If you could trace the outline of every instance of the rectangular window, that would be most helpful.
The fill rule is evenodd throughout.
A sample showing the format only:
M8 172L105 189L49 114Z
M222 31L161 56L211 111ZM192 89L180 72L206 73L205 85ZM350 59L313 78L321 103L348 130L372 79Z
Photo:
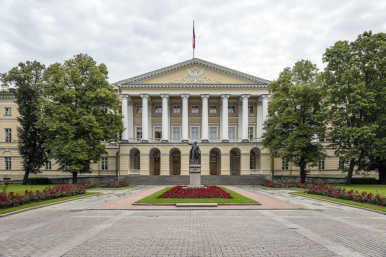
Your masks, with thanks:
M228 136L230 140L235 140L236 138L236 128L235 126L232 126L228 127Z
M10 107L5 107L4 110L4 116L11 116L12 114L12 108Z
M11 161L11 157L4 157L5 166L5 170L11 170L12 168L11 163L12 165Z
M141 114L142 112L142 106L137 106L136 108L136 112L137 114Z
M200 127L191 127L191 139L194 140L199 140L200 137L199 132Z
M12 132L11 128L5 128L5 142L10 143L12 140Z
M320 160L319 163L319 170L325 170L325 160L323 159L324 160Z
M45 169L47 170L51 170L52 168L52 164L50 160L48 160L45 164Z
M254 128L255 127L252 126L248 127L248 136L249 140L253 140L254 138Z
M137 140L141 140L142 138L142 127L137 127L136 130L136 138Z
M236 111L236 110L235 106L229 106L228 109L228 113L235 113Z
M101 169L104 170L108 170L108 157L102 157L101 162Z
M249 114L253 114L254 112L254 110L253 105L249 105L248 108L248 112Z
M162 137L162 131L161 127L154 127L154 137L156 140L160 140Z
M282 158L282 170L288 170L289 168L289 163L287 158Z
M180 114L181 110L179 105L175 105L173 108L173 113L176 114Z
M192 114L198 114L199 112L199 106L195 105L193 105L192 108Z
M345 166L345 162L343 158L341 156L339 159L339 168L338 166L339 170L344 170Z
M161 112L162 114L162 106L155 106L154 113L160 114Z
M326 142L325 132L321 132L323 133L320 133L319 138L320 142Z
M218 128L216 127L209 127L209 139L212 140L217 140L218 136Z
M216 106L210 106L209 109L209 114L216 114L217 113L217 109Z
M172 140L175 141L180 141L181 137L181 128L179 127L172 127Z

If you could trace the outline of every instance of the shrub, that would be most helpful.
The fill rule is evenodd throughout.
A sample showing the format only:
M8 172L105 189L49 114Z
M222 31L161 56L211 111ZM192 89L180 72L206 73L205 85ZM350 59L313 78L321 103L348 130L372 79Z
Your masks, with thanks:
M43 185L52 184L52 181L47 177L32 177L28 179L28 184L33 185Z

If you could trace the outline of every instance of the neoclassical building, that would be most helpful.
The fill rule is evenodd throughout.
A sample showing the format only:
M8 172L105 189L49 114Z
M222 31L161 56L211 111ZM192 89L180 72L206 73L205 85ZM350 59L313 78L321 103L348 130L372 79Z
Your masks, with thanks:
M268 87L270 81L196 58L186 61L114 83L121 100L124 130L120 142L106 144L106 153L99 162L91 165L93 173L102 175L111 174L129 175L180 176L189 174L189 156L190 144L197 140L201 150L201 175L226 176L238 175L279 174L298 175L299 167L280 159L272 159L269 151L262 146L263 123L267 117L270 93ZM0 92L0 119L2 138L0 145L0 179L5 176L19 176L23 174L22 160L17 149L17 108L13 94L5 87ZM330 149L326 148L327 158L314 167L309 167L311 174L326 175L345 175L338 169L341 164ZM42 168L43 175L69 175L59 170L53 159Z

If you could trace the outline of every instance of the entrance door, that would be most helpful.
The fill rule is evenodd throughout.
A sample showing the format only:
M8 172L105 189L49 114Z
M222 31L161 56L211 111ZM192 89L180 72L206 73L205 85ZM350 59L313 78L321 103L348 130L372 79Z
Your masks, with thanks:
M178 150L173 150L170 156L171 160L171 166L170 170L172 175L180 175L181 162L180 153Z

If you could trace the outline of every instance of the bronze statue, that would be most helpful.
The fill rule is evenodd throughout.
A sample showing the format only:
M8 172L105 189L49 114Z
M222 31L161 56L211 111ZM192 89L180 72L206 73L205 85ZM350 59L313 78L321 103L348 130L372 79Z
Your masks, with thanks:
M200 162L200 156L201 154L200 149L197 143L198 142L194 142L192 145L192 147L190 151L190 163L193 164L199 164Z

